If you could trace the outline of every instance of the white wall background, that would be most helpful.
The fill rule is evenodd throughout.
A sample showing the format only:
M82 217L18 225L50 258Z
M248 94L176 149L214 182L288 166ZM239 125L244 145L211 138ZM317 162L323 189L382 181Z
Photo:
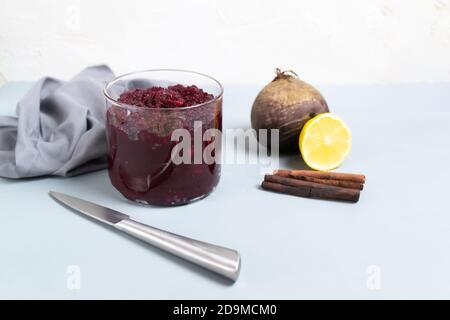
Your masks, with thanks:
M315 84L385 84L389 83L450 81L450 0L312 0L308 1L294 0L159 0L155 1L119 0L98 1L90 0L0 0L0 82L16 80L33 80L45 75L68 78L87 64L109 63L117 73L141 69L164 67L193 69L213 75L226 84L262 84L269 80L275 67L295 69L304 79Z

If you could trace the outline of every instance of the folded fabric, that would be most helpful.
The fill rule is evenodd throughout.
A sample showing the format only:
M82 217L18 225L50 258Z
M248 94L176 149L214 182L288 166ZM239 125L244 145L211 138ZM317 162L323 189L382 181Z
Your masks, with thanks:
M115 76L108 66L102 65L89 67L85 69L69 81L63 81L48 77L41 78L20 101L17 107L17 117L0 117L0 176L10 178L23 178L47 175L72 176L106 167L106 144L105 127L106 109L103 91L104 84Z

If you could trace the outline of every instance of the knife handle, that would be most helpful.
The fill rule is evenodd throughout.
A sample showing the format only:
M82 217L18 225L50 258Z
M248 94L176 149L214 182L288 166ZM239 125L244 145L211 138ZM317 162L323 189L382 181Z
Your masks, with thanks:
M115 224L116 228L147 243L166 251L225 277L233 281L237 280L240 270L240 254L235 250L215 245L178 235L146 225L130 219L125 219Z

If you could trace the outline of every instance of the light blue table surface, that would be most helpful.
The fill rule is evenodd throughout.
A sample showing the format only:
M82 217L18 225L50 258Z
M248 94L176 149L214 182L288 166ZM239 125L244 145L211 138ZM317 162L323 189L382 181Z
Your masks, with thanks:
M210 197L187 206L168 208L141 207L128 202L110 185L106 170L73 178L45 178L16 181L0 179L0 298L156 298L163 299L316 298L450 298L450 129L450 84L353 87L320 87L332 111L345 119L353 133L353 149L339 171L366 173L367 182L359 203L353 204L307 199L262 191L258 187L262 177L257 165L224 165L220 185ZM211 274L67 210L48 197L47 193L50 189L72 194L127 213L137 220L180 234L237 249L241 252L243 264L240 278L233 286ZM251 104L259 88L226 86L224 124L226 128L248 128ZM29 87L30 83L9 83L0 88L0 114L13 116L16 103ZM70 290L66 283L71 281L70 265L80 269L80 289ZM296 155L281 158L281 167L301 167L302 163Z

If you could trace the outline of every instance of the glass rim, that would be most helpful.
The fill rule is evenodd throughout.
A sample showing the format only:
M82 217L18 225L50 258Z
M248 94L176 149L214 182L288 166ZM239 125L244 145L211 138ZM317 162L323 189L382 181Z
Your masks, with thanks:
M173 69L162 68L158 69L151 69L136 71L131 72L120 75L107 82L103 89L103 93L107 100L111 103L119 107L130 109L132 109L162 111L186 110L196 108L212 103L221 99L224 93L224 89L222 85L219 81L212 77L206 74L195 71L180 69ZM111 97L108 91L113 84L125 77L126 77L142 73L157 72L162 72L178 72L195 74L209 79L216 83L220 90L220 93L212 99L202 103L190 106L184 107L159 108L141 107L124 103L117 100Z

